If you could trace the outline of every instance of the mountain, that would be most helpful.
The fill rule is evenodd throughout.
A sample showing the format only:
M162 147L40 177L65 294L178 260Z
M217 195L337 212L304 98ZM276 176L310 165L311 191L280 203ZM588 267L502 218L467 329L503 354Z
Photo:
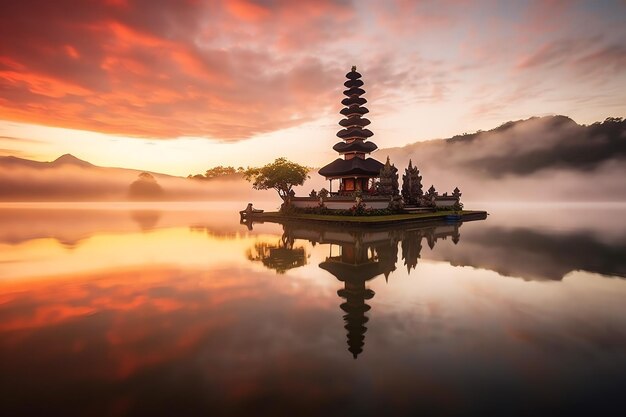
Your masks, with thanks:
M0 157L0 201L113 201L140 200L190 201L199 200L251 200L252 190L249 183L242 181L195 181L185 178L162 174L131 169L97 166L66 153L52 162L41 162L10 156ZM256 194L255 199L267 199L267 196Z
M80 159L70 154L64 154L53 161L47 162L35 161L13 156L0 156L0 168L6 167L9 168L23 167L30 168L39 168L43 169L48 168L54 168L64 166L71 166L87 168L95 167L95 165Z
M64 167L75 167L77 168L124 171L137 175L144 171L125 168L99 167L89 162L78 158L71 154L65 154L52 161L46 162L30 160L13 156L0 156L0 169L7 168L27 168L48 169ZM170 175L155 173L150 173L157 176L171 177Z
M626 122L620 118L612 118L588 126L580 125L566 116L548 116L508 122L492 130L454 136L450 138L413 143L402 147L381 149L374 156L383 161L387 155L399 170L400 178L410 159L421 172L424 191L432 184L440 193L451 192L456 186L461 189L465 201L626 201ZM142 171L129 169L100 167L67 154L51 162L40 162L9 156L0 158L0 201L117 201L129 199L129 186L140 178ZM275 194L252 191L249 183L242 180L223 180L197 181L155 173L149 173L164 192L157 198L167 200L230 200L243 201L276 200ZM329 186L322 177L313 172L310 180L296 190L299 195L308 195L311 190Z
M382 149L376 154L380 160L388 155L402 174L410 159L420 169L425 189L432 184L441 192L449 192L457 185L465 193L464 197L473 200L583 200L626 201L626 187L623 180L626 176L626 121L620 118L612 118L587 126L578 124L566 116L549 116L509 122L491 130L455 136L451 138L412 143L403 147Z
M56 167L58 166L69 165L81 167L94 167L94 165L86 161L80 159L70 154L64 154L55 160L49 163L52 166Z
M35 161L12 156L0 156L0 168L15 168L19 167L36 168L45 168L47 167L52 163L48 162Z
M595 123L589 126L582 126L565 116L549 116L506 123L489 131L481 131L471 134L458 135L444 140L413 143L400 148L390 148L384 151L395 156L402 154L419 156L420 152L430 152L437 147L441 147L441 151L447 153L457 153L463 148L487 146L492 149L488 153L470 154L463 161L464 166L478 170L490 175L501 176L509 174L520 175L530 174L543 169L565 168L588 171L611 159L626 159L626 121L619 119L608 119L602 123Z

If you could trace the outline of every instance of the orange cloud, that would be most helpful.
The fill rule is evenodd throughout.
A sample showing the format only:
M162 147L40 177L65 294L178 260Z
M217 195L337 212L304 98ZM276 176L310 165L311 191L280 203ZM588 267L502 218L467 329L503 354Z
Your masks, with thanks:
M226 3L228 9L232 14L238 18L248 21L256 22L257 21L262 20L268 17L270 13L269 9L263 6L252 1L242 0L231 0Z
M185 136L199 136L230 140L236 140L297 125L319 116L330 99L333 74L341 74L344 68L330 72L321 59L295 55L287 59L275 53L279 48L293 48L325 41L337 31L345 31L341 24L349 17L350 7L337 0L294 2L281 1L267 5L251 1L236 0L225 2L188 2L166 1L155 7L149 2L128 0L72 4L73 14L66 14L58 3L53 7L43 0L11 5L0 18L5 40L0 48L0 87L4 91L0 103L0 119L127 135L166 138ZM291 83L290 78L307 70L308 78L302 81L309 85L323 85L326 89L318 90Z
M165 138L196 136L227 140L238 140L291 127L322 117L337 103L344 71L355 63L367 74L367 82L377 85L378 114L399 108L419 112L420 103L439 103L443 113L465 105L460 97L485 95L471 93L478 80L492 80L496 90L504 91L521 80L534 85L557 79L562 96L584 83L591 86L603 82L617 86L624 61L622 26L615 17L624 9L614 4L590 9L571 2L557 1L499 5L460 1L426 1L354 2L343 0L223 0L191 1L101 0L86 2L27 0L3 4L0 13L0 88L0 119L134 136ZM582 52L579 28L584 23L593 42ZM514 104L516 118L529 116L522 104ZM566 81L559 70L578 65ZM608 61L608 71L594 70ZM540 106L545 93L532 99ZM471 111L463 115L478 124ZM561 107L550 112L566 112Z

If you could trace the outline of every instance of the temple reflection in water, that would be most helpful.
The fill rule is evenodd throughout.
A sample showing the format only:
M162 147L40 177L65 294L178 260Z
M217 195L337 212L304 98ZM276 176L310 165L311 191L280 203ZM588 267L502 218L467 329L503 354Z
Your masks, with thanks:
M431 250L439 239L450 239L456 244L460 239L459 230L462 224L456 222L403 227L375 228L343 227L294 223L283 223L283 237L274 245L263 242L256 243L254 247L248 250L248 259L261 262L267 267L280 273L306 264L307 255L303 247L293 246L297 240L307 240L313 244L321 244L328 245L328 255L318 266L343 283L343 287L336 292L345 301L339 306L344 313L345 327L347 334L348 351L356 358L362 353L365 342L366 324L369 319L366 313L372 308L366 303L376 295L365 283L383 275L386 281L395 269L398 261L398 247L400 246L403 263L409 273L417 266L424 240ZM252 228L252 224L246 224L247 228Z

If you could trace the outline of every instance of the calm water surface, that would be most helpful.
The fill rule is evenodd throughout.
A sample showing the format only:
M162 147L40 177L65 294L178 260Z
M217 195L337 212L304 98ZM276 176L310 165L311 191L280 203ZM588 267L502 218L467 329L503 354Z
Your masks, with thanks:
M0 415L377 415L621 415L626 374L626 205L491 206L487 221L371 230L269 224L239 225L237 206L102 205L2 206L0 214Z

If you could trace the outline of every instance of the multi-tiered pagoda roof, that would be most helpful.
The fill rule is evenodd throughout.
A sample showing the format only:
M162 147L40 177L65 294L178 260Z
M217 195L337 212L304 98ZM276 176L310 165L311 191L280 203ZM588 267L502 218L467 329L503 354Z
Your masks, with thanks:
M360 74L354 66L346 75L347 81L343 84L347 88L343 93L346 97L341 102L345 107L339 112L346 117L338 123L344 128L336 134L342 141L334 145L333 149L342 156L319 170L320 174L329 179L338 178L353 180L354 189L363 189L369 179L378 177L383 164L372 158L365 157L378 148L376 144L368 140L373 135L372 131L365 127L371 123L369 119L362 117L370 111L363 105L368 101L362 96L365 92ZM344 185L348 184L344 180ZM348 190L351 188L343 188Z

